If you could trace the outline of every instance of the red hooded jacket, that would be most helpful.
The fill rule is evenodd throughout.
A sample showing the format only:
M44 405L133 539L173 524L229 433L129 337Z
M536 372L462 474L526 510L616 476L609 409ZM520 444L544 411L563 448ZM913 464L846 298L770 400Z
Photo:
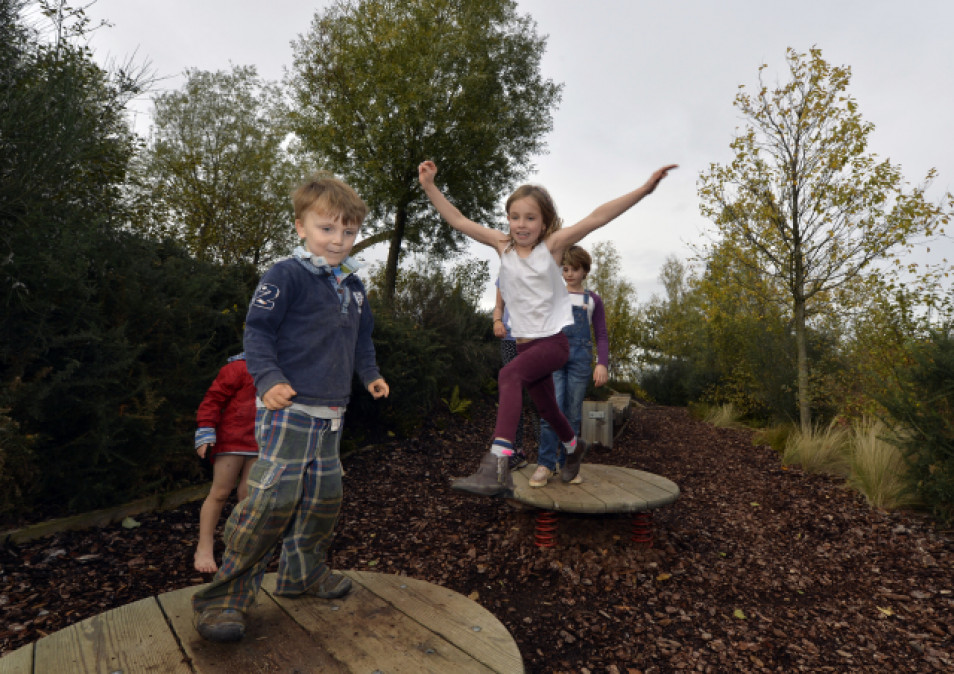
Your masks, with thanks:
M215 428L215 445L211 449L212 459L216 455L223 453L258 454L258 448L254 431L256 412L256 393L253 380L247 369L244 357L231 361L222 368L206 393L197 411L197 427L202 428Z

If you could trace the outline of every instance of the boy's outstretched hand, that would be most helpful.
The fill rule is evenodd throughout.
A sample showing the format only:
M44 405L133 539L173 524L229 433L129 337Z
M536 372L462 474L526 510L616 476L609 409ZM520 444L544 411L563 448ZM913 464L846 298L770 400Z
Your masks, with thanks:
M419 176L419 181L423 187L426 187L434 182L434 179L437 173L437 169L436 165L433 161L427 160L420 163L418 168Z
M379 399L382 397L388 397L389 393L389 387L383 377L372 382L368 385L368 389L374 399Z
M646 194L649 194L653 192L658 184L666 177L669 171L678 168L678 164L671 164L673 165L668 165L655 171L645 185L646 189Z

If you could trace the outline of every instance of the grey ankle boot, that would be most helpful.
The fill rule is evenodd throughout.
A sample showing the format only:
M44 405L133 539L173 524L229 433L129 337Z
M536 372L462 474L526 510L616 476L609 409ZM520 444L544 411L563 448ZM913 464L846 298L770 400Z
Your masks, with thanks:
M499 457L488 451L482 458L479 467L475 473L467 477L456 480L452 484L452 489L485 496L512 497L514 486L509 467L509 457Z

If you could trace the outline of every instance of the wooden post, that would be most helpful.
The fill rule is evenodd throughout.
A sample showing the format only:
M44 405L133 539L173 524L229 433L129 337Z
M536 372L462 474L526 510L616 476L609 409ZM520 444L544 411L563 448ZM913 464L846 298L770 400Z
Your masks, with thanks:
M583 401L581 425L581 438L589 444L597 443L607 448L612 448L614 433L614 412L613 405L607 401Z

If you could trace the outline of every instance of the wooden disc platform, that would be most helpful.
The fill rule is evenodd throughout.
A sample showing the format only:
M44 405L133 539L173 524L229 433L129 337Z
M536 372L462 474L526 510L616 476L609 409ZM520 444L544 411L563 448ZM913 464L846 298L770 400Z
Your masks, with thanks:
M464 596L437 585L397 575L349 571L355 585L347 597L332 601L313 598L290 599L274 595L275 574L268 574L249 616L245 638L237 643L218 644L205 641L193 630L191 598L198 587L186 588L129 604L77 623L0 658L0 674L114 674L273 673L344 672L366 674L476 672L523 673L522 657L510 633L490 612Z
M564 483L556 473L545 487L529 487L529 479L537 466L530 464L512 473L515 488L513 499L523 504L545 510L578 513L633 513L651 510L674 502L679 496L679 487L667 478L648 472L618 466L583 463L579 469L584 482L577 484Z

